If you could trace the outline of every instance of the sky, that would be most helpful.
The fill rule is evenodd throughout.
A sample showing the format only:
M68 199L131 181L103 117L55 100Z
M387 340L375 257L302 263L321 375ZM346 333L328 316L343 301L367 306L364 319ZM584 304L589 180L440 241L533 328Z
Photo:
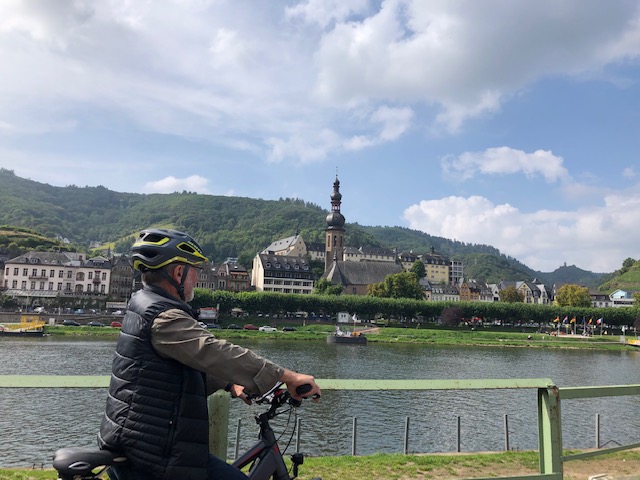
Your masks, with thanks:
M52 185L102 186L119 192L166 193L177 191L266 199L299 198L328 209L336 173L341 183L342 211L348 222L368 226L400 226L467 243L491 245L534 269L547 273L565 264L596 272L614 272L628 258L640 259L640 2L633 0L483 0L288 0L1 0L0 5L0 167L13 170L16 175Z

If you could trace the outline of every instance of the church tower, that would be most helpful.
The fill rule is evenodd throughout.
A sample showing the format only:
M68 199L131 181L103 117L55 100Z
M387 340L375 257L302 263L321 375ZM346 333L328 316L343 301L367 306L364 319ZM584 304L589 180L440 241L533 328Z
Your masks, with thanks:
M342 196L339 191L340 183L336 174L336 178L333 184L333 192L331 195L331 213L327 214L326 221L327 225L326 232L325 255L325 272L329 271L335 258L339 261L344 261L344 233L345 217L341 214L340 209Z

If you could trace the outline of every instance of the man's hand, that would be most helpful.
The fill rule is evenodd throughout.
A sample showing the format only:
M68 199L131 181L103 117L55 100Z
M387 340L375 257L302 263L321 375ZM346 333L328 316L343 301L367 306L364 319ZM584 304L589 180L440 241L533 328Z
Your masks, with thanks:
M229 391L233 399L234 398L238 398L245 402L248 406L252 404L251 400L244 391L244 386L235 384L234 383L231 387Z
M310 375L298 373L287 369L286 368L280 378L281 381L285 383L292 398L297 400L301 400L304 398L313 398L315 402L320 398L321 392L320 388L316 383L314 377ZM299 395L296 391L297 387L302 385L310 385L311 389L303 395Z

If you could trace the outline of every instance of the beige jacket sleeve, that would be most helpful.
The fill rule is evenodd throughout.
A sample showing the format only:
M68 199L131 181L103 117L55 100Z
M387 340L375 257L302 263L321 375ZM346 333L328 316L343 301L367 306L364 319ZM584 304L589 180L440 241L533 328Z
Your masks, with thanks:
M151 329L152 346L162 356L171 358L199 371L206 373L209 393L230 383L242 385L249 393L258 394L268 391L280 378L284 369L247 349L223 340L217 339L207 330L201 327L196 320L177 308L161 313L155 320Z

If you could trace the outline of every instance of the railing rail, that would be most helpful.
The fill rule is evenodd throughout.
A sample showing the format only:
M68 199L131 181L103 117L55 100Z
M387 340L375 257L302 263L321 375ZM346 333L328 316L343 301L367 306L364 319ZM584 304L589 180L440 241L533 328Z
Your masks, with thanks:
M318 379L317 382L323 390L481 390L504 389L537 389L537 395L539 454L539 474L507 477L492 477L493 480L508 479L550 479L561 480L563 476L563 462L587 458L640 447L640 443L601 449L577 454L563 455L561 415L561 399L582 399L613 396L640 395L640 385L588 386L558 388L550 378L527 378L522 379L398 380L326 379ZM86 376L0 375L0 388L106 388L109 384L109 376ZM225 459L228 441L229 395L225 392L220 392L209 397L209 412L211 429L210 450Z

